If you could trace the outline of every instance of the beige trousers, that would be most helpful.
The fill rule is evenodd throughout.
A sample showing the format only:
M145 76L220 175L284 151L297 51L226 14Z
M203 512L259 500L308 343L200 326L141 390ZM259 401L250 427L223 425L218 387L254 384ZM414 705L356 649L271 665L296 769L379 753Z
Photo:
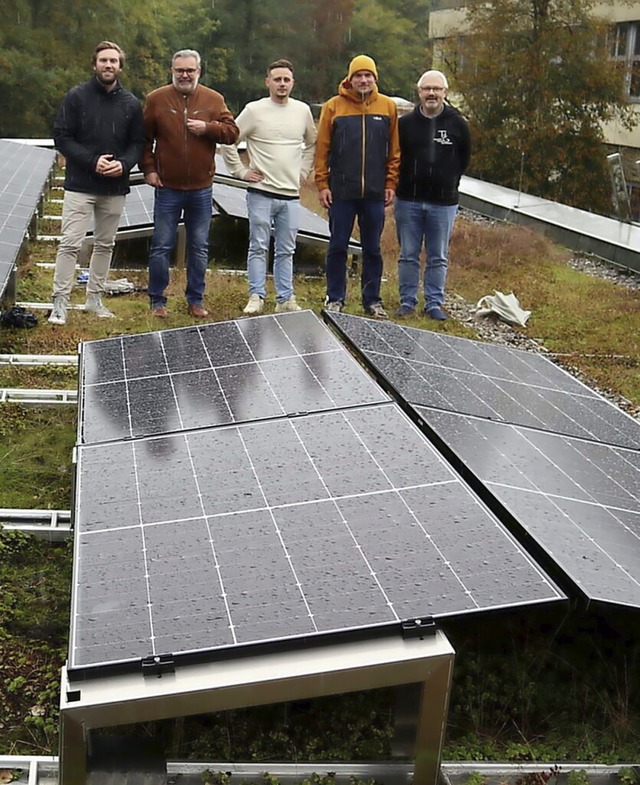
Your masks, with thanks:
M104 196L65 191L62 220L62 238L58 247L54 277L53 296L62 295L68 296L72 290L75 274L75 267L82 244L93 219L94 244L89 269L89 279L87 285L87 294L103 294L109 271L114 240L125 200L125 195Z

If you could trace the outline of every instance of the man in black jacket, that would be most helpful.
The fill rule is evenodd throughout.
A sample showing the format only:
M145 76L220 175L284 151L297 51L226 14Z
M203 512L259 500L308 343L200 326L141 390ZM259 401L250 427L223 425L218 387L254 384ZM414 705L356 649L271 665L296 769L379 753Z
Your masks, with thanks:
M458 207L458 189L460 178L468 166L471 149L469 129L466 121L456 109L445 103L448 87L447 79L441 71L431 70L424 73L417 82L419 102L414 111L400 119L399 126L401 157L399 182L396 195L395 214L400 250L398 274L399 282L400 306L396 313L397 317L413 314L418 303L418 292L420 273L420 253L424 242L427 255L423 281L424 313L432 319L445 320L447 315L443 308L448 259L448 246Z
M129 191L129 173L141 157L144 139L141 103L129 92L123 89L117 77L124 63L124 53L117 44L104 40L95 49L93 55L94 78L69 90L58 110L54 125L54 140L56 147L66 160L65 187L62 222L62 238L57 252L53 291L53 309L48 321L53 324L65 324L78 254L93 216L94 247L90 263L86 309L101 317L113 317L112 313L102 304L102 296L109 271L114 240L126 195Z

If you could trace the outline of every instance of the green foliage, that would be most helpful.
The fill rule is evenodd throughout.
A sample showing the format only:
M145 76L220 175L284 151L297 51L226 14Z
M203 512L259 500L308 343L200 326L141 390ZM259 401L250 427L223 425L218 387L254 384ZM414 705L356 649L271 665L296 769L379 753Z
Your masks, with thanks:
M640 778L635 770L631 768L623 767L618 772L618 776L622 784L623 785L636 785L640 782Z
M65 660L69 614L71 567L71 543L53 546L18 532L0 530L0 730L0 754L51 754L56 748L58 717L60 667Z
M379 83L381 91L387 94L403 96L411 100L416 98L415 85L420 74L425 71L430 62L426 36L416 35L416 31L425 30L428 13L431 3L426 0L417 0L410 4L401 0L382 2L378 0L356 0L350 36L349 50L353 56L364 51L375 59L379 70ZM402 40L402 46L397 45Z
M232 775L230 772L214 771L207 769L202 772L201 777L202 780L205 785L228 785Z
M21 404L2 404L2 416L0 420L0 507L60 509L69 509L71 501L71 455L75 440L75 423L76 413L73 407L48 408L44 407L27 407Z
M486 778L478 772L472 772L467 779L465 785L485 785L486 781Z
M267 63L284 56L293 61L296 71L296 97L313 102L322 101L334 93L352 55L365 51L378 59L384 91L413 96L413 83L428 61L426 50L426 22L431 0L323 0L215 0L185 0L178 5L165 0L131 4L121 0L62 0L50 5L41 0L6 0L0 9L0 87L3 97L0 136L49 136L56 109L67 89L91 76L91 52L96 43L104 38L118 42L128 54L121 81L140 97L168 81L171 53L180 48L197 48L203 57L202 82L223 92L230 107L237 113L246 102L265 95L264 80Z
M605 165L603 123L616 120L627 126L632 123L632 111L622 94L623 80L618 67L609 57L605 27L592 14L594 3L590 0L494 0L490 5L481 0L471 0L467 5L470 33L465 39L463 61L447 58L455 76L455 89L461 91L472 128L474 143L472 173L476 176L560 202L605 213L610 211L610 187Z
M583 769L578 770L573 770L568 772L567 779L567 785L589 785L589 778L587 772Z

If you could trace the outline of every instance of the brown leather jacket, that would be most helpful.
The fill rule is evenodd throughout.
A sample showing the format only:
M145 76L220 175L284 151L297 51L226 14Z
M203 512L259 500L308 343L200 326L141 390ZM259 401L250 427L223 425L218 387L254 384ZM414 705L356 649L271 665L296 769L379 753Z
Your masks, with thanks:
M217 92L199 84L193 93L183 94L170 85L154 90L147 96L144 108L145 142L141 168L145 175L156 172L166 187L181 190L194 190L211 186L215 168L216 143L231 144L236 142L239 131L222 95ZM204 120L207 124L206 132L199 137L187 130L187 119Z

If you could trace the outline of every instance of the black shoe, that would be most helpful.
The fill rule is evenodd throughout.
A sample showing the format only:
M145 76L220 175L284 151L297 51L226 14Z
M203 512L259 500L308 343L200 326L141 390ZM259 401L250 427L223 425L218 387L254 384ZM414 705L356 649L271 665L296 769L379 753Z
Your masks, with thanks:
M438 306L434 306L428 309L425 309L425 315L432 319L436 320L443 321L448 319L448 314Z

